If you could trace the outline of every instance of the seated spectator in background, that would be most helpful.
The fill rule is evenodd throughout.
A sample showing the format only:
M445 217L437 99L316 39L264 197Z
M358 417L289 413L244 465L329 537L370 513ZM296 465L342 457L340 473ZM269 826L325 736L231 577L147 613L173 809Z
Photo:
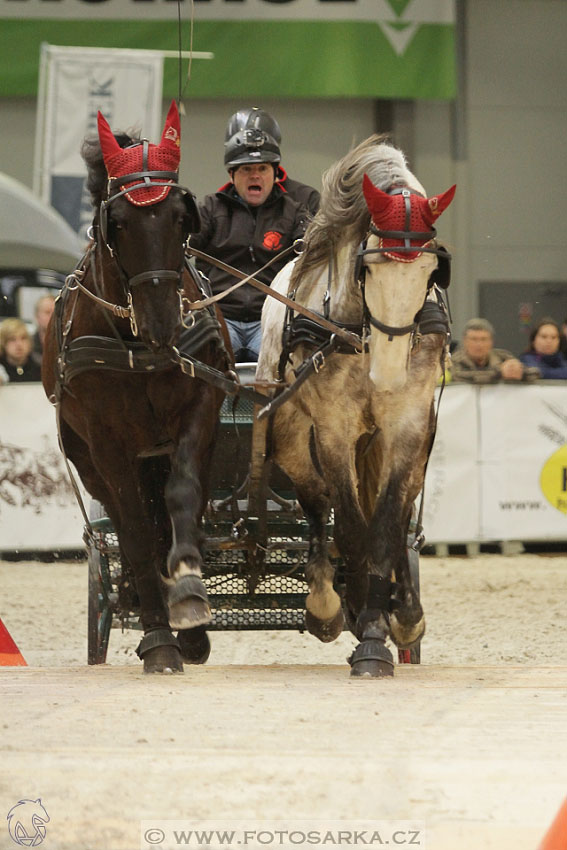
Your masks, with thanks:
M37 300L34 310L36 330L32 338L33 350L40 360L43 352L43 344L47 327L54 309L55 301L55 295L47 294L42 296Z
M452 381L485 384L494 383L502 380L511 381L534 380L540 376L536 369L527 369L510 351L494 348L494 329L490 322L481 318L473 318L466 323L463 334L462 344L451 356L452 361L451 372Z
M567 379L567 358L560 352L560 327L552 318L546 317L539 321L530 334L530 344L528 350L520 356L521 362L530 367L536 367L539 371L542 379Z
M560 350L563 355L567 357L567 318L565 318L561 326L560 345Z
M41 366L39 360L32 350L32 339L24 322L17 318L7 318L0 325L0 382L28 382L41 380Z

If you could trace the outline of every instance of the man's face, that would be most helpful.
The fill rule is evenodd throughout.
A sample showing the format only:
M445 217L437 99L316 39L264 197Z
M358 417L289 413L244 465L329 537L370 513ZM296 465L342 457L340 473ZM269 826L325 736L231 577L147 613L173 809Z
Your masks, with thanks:
M484 366L492 349L493 345L493 340L492 336L488 331L482 330L470 330L466 332L463 341L463 346L466 353L474 362Z
M233 173L232 177L232 181L239 196L250 205L255 206L263 204L271 193L275 181L274 168L270 163L254 163L239 166Z

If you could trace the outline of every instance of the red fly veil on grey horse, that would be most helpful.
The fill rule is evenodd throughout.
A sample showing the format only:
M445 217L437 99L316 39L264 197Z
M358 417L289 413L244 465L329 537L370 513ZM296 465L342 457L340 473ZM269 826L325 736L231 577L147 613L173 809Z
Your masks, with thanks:
M127 148L120 148L108 123L102 114L98 111L98 133L102 152L108 175L110 180L130 175L136 178L123 186L126 188L144 184L132 192L126 192L125 197L136 206L152 205L166 199L171 187L163 184L164 177L157 178L159 185L152 185L151 176L143 176L149 172L162 172L177 173L180 160L180 121L176 102L172 101L167 115L161 140L159 145L142 142ZM170 183L175 182L172 175Z
M406 189L394 194L389 194L377 188L365 173L363 180L363 192L373 223L379 232L380 248L393 248L383 253L391 259L403 262L411 262L421 255L420 251L396 251L401 245L423 247L435 234L433 223L449 205L453 199L456 188L456 184L442 194L427 199Z

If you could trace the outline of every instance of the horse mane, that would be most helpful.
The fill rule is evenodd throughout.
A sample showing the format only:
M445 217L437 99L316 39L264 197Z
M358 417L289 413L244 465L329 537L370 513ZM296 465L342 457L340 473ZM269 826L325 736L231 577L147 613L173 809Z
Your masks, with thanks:
M409 169L403 152L389 144L387 135L374 134L352 149L324 172L322 179L322 190L319 210L307 228L305 236L306 249L297 260L289 286L294 289L296 278L328 260L330 252L341 242L347 239L360 242L368 230L370 218L362 190L362 182L365 172L375 185L386 192L395 186L411 186L418 189L422 189Z
M87 167L87 177L86 184L91 196L91 202L94 209L98 210L103 199L106 195L108 177L102 154L98 135L85 136L81 148L80 153ZM119 146L123 148L135 144L141 140L139 135L133 135L123 132L118 132L114 134Z

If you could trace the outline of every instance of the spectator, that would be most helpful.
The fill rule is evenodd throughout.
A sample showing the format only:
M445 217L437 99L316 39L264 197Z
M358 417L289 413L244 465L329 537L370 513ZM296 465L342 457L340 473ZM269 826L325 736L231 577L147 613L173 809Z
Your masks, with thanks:
M533 328L530 334L530 344L528 350L520 356L521 362L530 367L536 367L539 371L542 379L567 379L567 358L560 352L560 326L551 318L545 317Z
M24 322L17 318L7 318L0 325L0 381L19 382L41 381L41 364L32 350L32 340Z
M36 330L32 338L33 348L34 352L40 361L43 351L43 345L48 324L54 309L55 301L55 295L47 294L40 297L36 302L34 311L36 327Z
M483 384L494 383L502 380L511 381L534 380L540 376L537 370L526 368L510 351L494 348L494 329L490 322L481 318L472 318L466 324L464 330L462 344L452 355L451 375L453 382L463 382Z
M565 318L562 323L561 327L560 344L560 350L563 355L567 357L567 318Z
M233 115L227 129L227 136L233 128L237 130L225 142L224 162L231 179L214 194L207 195L199 206L202 222L201 232L191 237L190 245L238 269L246 275L251 274L269 286L276 274L292 257L289 253L278 259L279 254L304 235L310 215L307 208L292 197L278 180L280 149L274 133L279 134L279 128L268 114L260 110L250 110L244 129L237 129L244 121ZM219 302L228 327L236 362L256 361L258 357L261 340L261 312L265 295L249 284L244 284ZM198 261L197 266L209 277L214 294L223 293L236 282L231 274L203 261ZM266 263L275 259L268 269L258 272Z

